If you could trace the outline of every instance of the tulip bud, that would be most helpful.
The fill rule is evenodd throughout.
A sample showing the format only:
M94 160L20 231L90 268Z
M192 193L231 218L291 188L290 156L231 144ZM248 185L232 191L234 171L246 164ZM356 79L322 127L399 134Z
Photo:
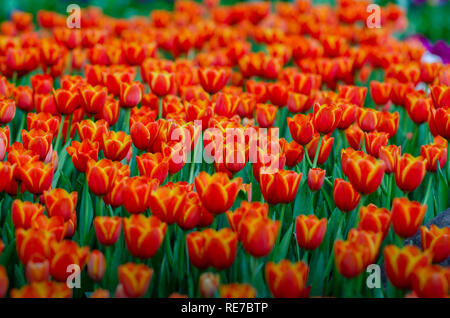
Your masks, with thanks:
M311 190L312 191L317 191L321 189L324 182L325 176L325 170L318 168L312 168L309 170L307 182L308 186Z
M208 272L201 274L199 282L199 287L201 295L206 298L213 298L218 289L220 281L220 275L209 272Z
M89 255L87 260L87 264L88 274L91 279L95 281L99 281L103 278L105 271L106 267L106 263L105 258L102 252L98 250L93 250Z

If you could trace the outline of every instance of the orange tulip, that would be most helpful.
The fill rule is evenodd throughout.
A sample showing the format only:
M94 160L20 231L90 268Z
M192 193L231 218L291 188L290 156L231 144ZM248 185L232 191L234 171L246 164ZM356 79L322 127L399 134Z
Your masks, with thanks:
M136 157L137 164L139 171L140 176L146 176L150 178L154 178L158 179L160 183L163 183L166 178L168 173L169 165L168 159L163 157L162 153L146 153Z
M4 267L2 266L0 266L0 298L1 298L5 297L8 290L9 282L7 273Z
M224 228L218 231L209 228L200 232L191 232L186 237L186 241L190 260L193 265L201 269L211 266L218 270L222 270L230 267L233 263L236 256L238 240L237 234L228 228Z
M1 99L0 97L0 124L6 124L8 123L14 118L16 109L14 100L5 99L3 96Z
M365 139L365 145L367 153L372 156L376 158L379 158L380 148L387 145L389 136L387 133L383 132L371 132L369 133L364 133Z
M345 133L346 139L349 144L352 148L356 150L360 150L363 143L363 138L365 133L360 129L358 125L354 124L345 130Z
M242 178L236 178L231 181L225 173L219 172L212 175L212 176L203 171L195 178L195 186L197 193L198 193L203 204L208 211L214 214L219 214L228 210L233 204L241 187L242 182Z
M230 76L230 72L226 69L222 68L217 68L208 67L204 68L198 68L198 75L199 81L201 85L205 91L211 94L217 93L219 91L225 86L228 81Z
M370 93L372 98L376 105L383 105L387 103L390 99L392 88L392 84L389 82L385 82L371 81L370 84Z
M360 217L358 225L358 229L377 233L382 233L384 239L388 232L390 226L391 220L391 214L388 209L384 208L379 208L373 204L368 204L370 205L361 207L359 211Z
M25 271L25 275L28 282L28 283L41 282L48 281L50 277L49 262L47 259L43 260L39 260L38 258L35 262L35 260L31 259L26 265Z
M362 273L367 262L366 258L367 256L366 248L356 242L352 241L347 241L337 240L334 245L334 254L335 264L338 270L341 275L347 278L352 278L357 276Z
M435 225L431 225L429 229L427 227L423 226L420 227L421 238L421 242L422 250L431 252L432 256L432 261L435 263L439 263L447 259L450 255L450 227L439 228Z
M444 166L447 160L447 147L441 147L437 145L433 144L428 144L430 145L423 145L421 148L421 155L426 161L426 167L427 171L434 172L438 171L437 170L437 164L439 163L440 168L441 170Z
M41 282L34 282L29 285L25 285L20 289L12 289L10 294L11 298L72 298L72 290L68 287L66 283L62 283L51 281L43 281Z
M17 229L21 228L25 229L29 229L31 227L33 220L37 219L41 215L43 215L44 210L43 206L37 203L28 202L24 202L20 200L14 200L11 207L11 215L14 226Z
M102 245L108 246L112 245L116 243L120 235L122 226L122 219L117 216L112 217L102 216L97 216L94 220L94 227L97 239Z
M321 134L327 134L331 133L336 129L340 122L342 115L342 109L334 104L329 105L325 104L324 105L320 105L316 103L314 106L314 110L313 115L314 120L313 121L315 130Z
M159 97L164 96L170 93L174 84L174 77L173 73L164 72L160 72L154 71L156 72L151 72L147 75L149 76L148 81L152 93Z
M391 145L387 146L381 146L379 152L379 159L383 161L385 165L385 173L389 174L393 172L394 172L395 163L395 159L401 152L401 146Z
M301 114L297 114L292 118L288 117L287 122L292 138L298 143L302 145L308 144L313 138L314 134L314 128L311 114L305 115Z
M134 256L143 259L147 259L151 257L156 253L164 239L167 227L165 223L161 222L158 218L153 216L147 217L142 214L138 214L123 219L124 223L125 242L130 253Z
M271 292L275 298L291 298L308 297L309 295L310 287L306 287L309 269L308 265L302 261L296 263L292 263L287 260L283 260L277 264L270 262L266 264L265 271L265 276Z
M85 111L89 114L97 114L101 112L106 102L107 96L107 88L102 86L97 86L83 85L79 89L81 104Z
M333 197L335 204L341 211L345 212L349 212L355 209L359 203L360 199L360 195L354 188L351 183L337 177L334 182L333 191Z
M125 158L130 150L132 141L130 135L129 135L122 131L115 132L110 130L108 133L103 135L101 145L101 147L106 158L115 161L120 161Z
M18 172L18 177L23 183L25 189L34 194L42 194L43 192L51 187L53 176L54 171L52 163L45 164L40 161L33 161L25 164L21 167L18 167L17 174Z
M92 142L88 139L84 139L81 143L75 140L71 142L71 145L66 148L68 153L72 160L73 165L78 171L82 172L86 172L87 166L88 161L92 159L92 160L97 161L98 157L99 148L99 144L96 142Z
M102 252L98 250L94 250L92 251L91 251L87 259L87 264L88 274L91 279L95 281L100 281L103 277L106 269L105 258Z
M51 217L54 216L62 216L64 219L64 221L68 221L73 213L74 213L76 208L78 195L76 191L69 194L66 190L62 189L52 189L52 190L44 192L44 200L48 215Z
M141 102L143 93L143 88L141 83L139 82L121 82L120 87L120 106L126 108L131 108L136 106Z
M239 240L241 241L244 248L248 253L255 257L260 257L268 255L272 250L276 241L280 227L280 221L273 221L266 217L260 217L259 215L249 214L245 214L240 221L239 228Z
M52 151L52 143L53 137L52 133L44 131L40 129L33 129L29 131L22 130L22 136L23 144L25 148L34 152L39 155L39 160L44 161L47 157L48 153Z
M217 291L219 287L220 280L220 276L211 272L205 272L200 275L199 284L200 294L201 292L202 297L209 298L214 297L214 295Z
M448 298L449 293L450 289L450 269L447 267L443 267L435 265L431 265L429 266L421 267L417 269L412 273L412 277L411 279L414 292L416 293L418 297L431 298Z
M398 152L395 158L394 167L395 181L397 185L401 190L405 192L409 192L415 190L421 183L426 173L426 168L427 160L421 157L414 157L410 154L406 153L401 156Z
M104 120L99 120L95 122L91 120L83 120L77 124L77 129L81 142L88 138L92 142L97 142L101 144L103 137L103 135L108 133L108 123Z
M232 283L233 284L228 284L220 285L219 290L219 294L220 298L256 298L256 291L252 286L248 284L244 284Z
M415 201L411 201L406 198L394 198L392 205L392 222L393 228L395 233L401 237L406 238L413 236L417 231L424 218L427 209L427 205L422 205L418 202Z
M317 191L321 189L325 178L325 170L318 168L311 168L308 173L308 175L307 184L311 191Z
M97 162L91 159L87 164L86 177L88 184L90 190L96 195L102 196L108 193L111 189L114 183L114 181L117 175L117 166L111 160L107 159L102 159Z
M405 289L411 289L412 285L412 277L414 272L420 268L429 265L431 261L431 257L429 254L423 253L415 246L410 245L400 248L394 245L387 245L383 251L385 263L386 273L389 280L396 288Z
M165 223L172 224L178 221L178 217L183 213L182 210L184 209L186 196L189 190L183 183L169 183L151 192L149 199L149 204L152 214L157 217Z
M118 276L120 285L123 286L123 289L127 297L138 298L144 296L147 291L150 284L151 279L153 275L153 270L144 264L127 263L118 267Z
M68 115L72 114L81 104L80 96L78 90L70 90L61 88L53 91L55 103L57 111L61 114Z
M358 108L357 111L357 121L359 126L363 131L368 132L375 130L378 126L379 120L381 116L379 112L373 109L367 108Z
M383 111L378 113L379 115L378 123L377 127L377 131L382 132L388 133L389 137L390 138L394 136L397 132L399 123L399 113L397 112L392 113L388 112L383 112Z
M275 120L278 108L275 106L268 104L257 104L256 107L256 120L259 126L263 128L265 128L272 127Z
M315 215L299 215L296 219L296 239L299 247L308 250L313 250L317 248L322 242L326 232L327 226L327 219L323 218L319 220Z
M52 241L50 245L50 257L49 261L50 267L50 275L56 280L62 282L66 282L67 279L71 272L67 270L71 264L79 265L82 270L86 262L89 251L89 247L79 247L77 243L73 241L66 240L61 242Z
M431 87L430 85L431 95L435 108L448 107L450 104L450 90L448 86L444 85L432 85Z
M334 137L329 137L329 135L324 135L321 143L317 161L317 164L324 164L330 155L334 140ZM310 159L312 160L314 159L316 154L320 136L317 132L313 138L306 146L307 152Z
M279 170L275 172L261 173L260 178L261 193L267 202L273 204L284 203L288 203L294 200L302 177L302 173L297 173L293 171L289 170Z

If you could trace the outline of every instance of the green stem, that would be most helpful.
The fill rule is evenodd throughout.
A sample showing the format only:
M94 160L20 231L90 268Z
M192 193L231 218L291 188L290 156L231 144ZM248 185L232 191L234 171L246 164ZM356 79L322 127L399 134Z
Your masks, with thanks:
M321 147L323 137L324 136L320 135L316 151L313 164L313 168L316 168L317 167L317 163Z
M58 131L57 140L56 138L54 149L58 152L60 146L62 133L63 128L64 124L65 116L63 113L61 116L60 126Z

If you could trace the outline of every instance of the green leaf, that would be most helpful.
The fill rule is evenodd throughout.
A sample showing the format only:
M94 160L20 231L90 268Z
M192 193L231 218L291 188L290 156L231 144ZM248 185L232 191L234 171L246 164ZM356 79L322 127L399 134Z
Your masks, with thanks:
M93 208L91 199L89 193L89 188L86 182L83 192L80 208L80 245L84 246L87 241L87 237L90 229L93 217Z
M273 260L274 258L275 262L279 262L280 260L285 259L288 253L289 248L291 240L293 239L293 235L294 223L292 223L289 228L284 235L279 246L274 250L274 255Z

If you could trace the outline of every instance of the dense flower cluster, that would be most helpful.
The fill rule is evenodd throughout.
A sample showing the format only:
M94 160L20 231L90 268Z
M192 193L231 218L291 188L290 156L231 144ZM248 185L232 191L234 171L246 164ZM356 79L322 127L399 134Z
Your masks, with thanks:
M66 17L50 11L38 11L36 26L30 13L16 12L0 26L0 231L0 297L198 297L268 297L348 296L381 297L449 297L450 269L437 264L450 257L450 228L423 225L449 206L450 66L421 60L426 49L416 40L399 41L393 34L405 30L407 22L403 9L391 4L381 9L380 28L367 27L369 1L340 0L335 7L312 5L310 1L280 2L247 2L223 7L213 0L199 2L177 0L173 11L153 10L149 16L120 19L105 16L99 8L88 8L81 11L81 28L67 28ZM389 287L375 290L364 287L367 266L384 263ZM404 246L404 240L420 232L421 246ZM69 284L80 277L81 288L71 289ZM350 278L360 278L358 287Z

